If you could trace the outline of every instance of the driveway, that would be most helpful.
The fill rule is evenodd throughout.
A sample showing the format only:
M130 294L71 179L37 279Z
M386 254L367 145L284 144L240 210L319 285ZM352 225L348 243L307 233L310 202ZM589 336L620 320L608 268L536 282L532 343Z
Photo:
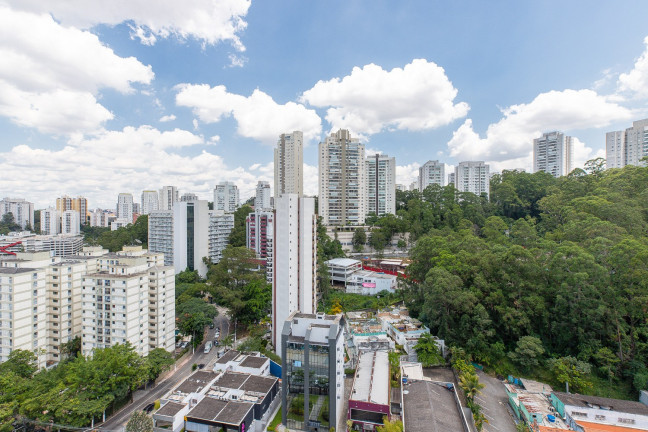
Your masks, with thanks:
M486 374L481 371L477 371L481 383L485 385L480 394L475 398L478 404L482 407L482 411L489 422L483 427L483 432L516 432L516 427L508 404L508 400L503 383L497 379Z

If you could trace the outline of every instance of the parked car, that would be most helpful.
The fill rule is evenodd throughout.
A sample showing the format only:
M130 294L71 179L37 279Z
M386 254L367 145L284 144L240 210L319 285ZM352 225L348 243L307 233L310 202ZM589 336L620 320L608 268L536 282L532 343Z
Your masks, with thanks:
M144 407L143 410L144 412L149 413L154 409L155 404L154 403L150 403Z
M205 364L201 364L203 363L199 364L198 364L197 368L199 369L203 369L205 366Z
M206 354L210 352L212 348L213 345L211 341L208 341L205 345L204 349L204 353Z
M183 341L185 342L182 342L181 348L183 349L187 347L189 343L188 341Z
M211 329L214 329L215 327L215 325L212 321L209 325L210 330Z

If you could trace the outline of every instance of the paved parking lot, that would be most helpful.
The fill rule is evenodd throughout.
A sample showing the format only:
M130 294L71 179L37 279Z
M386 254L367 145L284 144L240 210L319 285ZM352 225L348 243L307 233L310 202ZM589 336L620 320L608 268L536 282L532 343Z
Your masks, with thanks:
M485 388L483 389L481 394L476 397L477 403L482 407L482 411L490 423L486 424L483 429L484 432L516 432L516 427L508 403L508 399L502 382L478 370L478 375L481 383L485 384Z

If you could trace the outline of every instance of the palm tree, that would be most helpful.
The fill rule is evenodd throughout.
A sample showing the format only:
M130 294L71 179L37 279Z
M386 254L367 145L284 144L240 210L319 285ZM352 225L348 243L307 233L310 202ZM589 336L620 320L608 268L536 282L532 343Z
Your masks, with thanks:
M475 374L463 374L460 378L460 385L466 394L466 398L472 401L476 395L481 393L481 389L482 389L486 386L479 382L479 377Z

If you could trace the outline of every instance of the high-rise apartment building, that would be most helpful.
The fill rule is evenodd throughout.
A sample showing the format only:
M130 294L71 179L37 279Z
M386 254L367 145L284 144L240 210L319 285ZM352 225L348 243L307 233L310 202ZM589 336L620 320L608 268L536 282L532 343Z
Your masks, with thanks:
M640 161L644 157L648 156L648 119L645 119L633 122L633 126L623 131L608 132L606 135L606 162L607 168L621 168L627 165L646 165Z
M207 201L203 200L184 202L175 202L173 210L155 211L149 214L148 223L148 247L151 252L164 254L165 265L173 266L177 274L185 269L197 270L201 277L206 277L207 267L203 260L206 256L213 262L218 262L222 255L222 250L226 247L233 224L233 215L218 211L209 211Z
M365 163L365 171L366 199L367 201L365 207L367 214L371 213L379 216L396 213L395 197L396 183L395 185L396 173L396 169L395 158L384 155L376 154L366 158Z
M569 174L572 169L573 152L572 137L566 136L562 133L554 130L553 132L543 133L542 137L533 140L533 172L543 171L552 174L555 178Z
M179 201L179 194L178 190L176 186L164 186L160 191L159 205L158 210L172 210L174 203Z
M133 220L133 197L131 193L120 193L118 196L118 200L116 210L116 214L117 218L126 221L131 224Z
M314 198L301 197L296 194L284 194L275 201L276 210L274 224L273 299L272 305L273 327L273 342L276 350L279 350L281 339L281 327L283 323L291 313L298 311L309 314L315 312L316 298L316 222L317 218L314 211Z
M483 193L489 194L490 189L489 176L489 165L484 163L483 161L467 161L461 162L455 167L455 188L461 192L470 192L479 196Z
M264 181L258 181L256 188L256 193L254 203L254 208L262 210L267 209L271 209L271 197L270 186L268 182Z
M366 213L365 156L365 146L355 138L351 138L349 131L341 128L338 132L332 134L319 144L319 196L318 211L325 225L360 225L364 223Z
M149 253L140 247L125 247L122 252L108 254L98 258L98 270L84 275L82 283L82 355L91 355L93 350L129 342L141 356L147 355L153 348L163 348L168 351L172 351L175 343L175 297L175 273L172 267L163 265L163 258L161 254Z
M19 224L23 230L27 227L34 227L34 204L21 198L5 198L0 201L0 219L7 213L12 213L15 223Z
M153 211L157 211L159 208L159 195L157 191L147 190L149 191L143 191L141 197L141 214L146 215Z
M198 196L196 194L192 193L185 193L180 197L180 201L183 202L196 201L198 200Z
M61 233L63 234L80 235L80 227L79 212L75 210L67 210L62 213L61 218Z
M90 216L89 215L90 226L95 227L110 227L110 222L111 212L106 210L100 209L96 209L89 212ZM114 216L113 217L114 220Z
M300 131L294 131L290 133L281 134L274 152L274 194L275 198L285 193L290 193L303 195L303 133Z
M217 185L214 190L214 210L219 210L227 212L235 212L239 205L239 191L237 186L233 183L225 181L227 182L222 182Z
M80 223L84 225L88 223L88 206L87 199L81 196L74 198L65 195L61 197L56 199L56 208L61 216L65 211L72 210L77 211L79 215L79 219Z
M271 210L267 210L255 209L255 211L248 214L246 221L246 246L250 249L254 250L259 259L265 260L266 264L266 280L272 284L274 271L273 272L274 256L273 252L274 242L274 219L275 213Z
M440 186L444 186L445 178L445 164L436 160L435 161L429 160L424 165L419 168L418 187L419 192L423 192L430 184L436 184Z
M229 243L229 237L234 226L234 214L216 210L208 212L209 221L208 224L208 257L212 263L217 263L221 260L223 251Z
M455 186L455 173L449 173L447 179L448 180L447 184L450 185Z
M337 426L343 414L344 396L344 319L342 315L309 314L293 311L281 324L281 344L278 350L282 359L282 423L291 430L338 430ZM320 412L324 411L322 404L328 403L328 416L318 416L316 420L312 420L311 414L319 408ZM303 418L295 419L288 416L289 412L303 412ZM291 409L292 403L304 403L297 409ZM303 398L294 398L298 395L303 395Z
M52 208L48 208L40 211L40 228L42 234L51 235L55 235L61 233L60 220L60 214L57 210Z

